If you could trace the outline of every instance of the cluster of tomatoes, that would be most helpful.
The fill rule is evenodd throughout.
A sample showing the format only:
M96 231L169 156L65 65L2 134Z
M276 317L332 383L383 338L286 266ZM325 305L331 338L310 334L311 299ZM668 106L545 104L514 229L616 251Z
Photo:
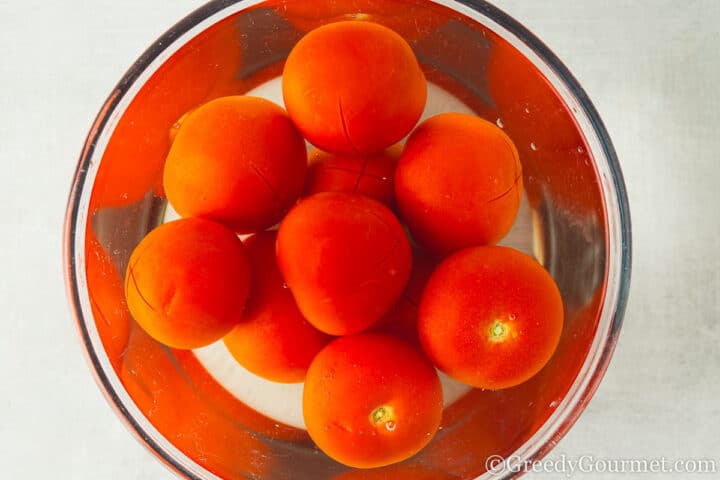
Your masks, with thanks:
M156 340L174 348L193 349L221 340L240 364L259 376L275 382L304 382L303 413L309 435L328 456L347 465L366 469L396 463L414 455L431 440L439 426L443 409L442 390L436 368L476 388L499 389L517 385L537 373L550 358L560 338L563 301L550 275L531 257L507 248L492 246L511 229L522 197L521 165L513 142L495 125L472 115L446 113L416 125L426 104L427 82L409 45L393 30L368 22L338 22L313 30L300 41L288 57L282 78L286 110L262 98L243 96L224 97L206 103L182 117L166 161L163 182L169 202L183 218L156 228L143 239L129 259L125 288L128 306L136 321ZM308 157L305 138L316 147ZM410 133L402 149L394 145Z

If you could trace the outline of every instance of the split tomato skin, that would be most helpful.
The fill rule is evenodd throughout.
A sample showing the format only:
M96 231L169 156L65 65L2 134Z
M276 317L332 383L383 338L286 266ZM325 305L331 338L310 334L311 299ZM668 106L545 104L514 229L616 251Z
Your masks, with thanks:
M424 109L427 96L427 86L425 77L409 44L393 30L375 23L358 21L342 21L320 27L303 36L288 56L283 73L283 98L289 114L303 135L314 145L327 152L349 154L367 154L379 152L400 141L417 123Z
M315 443L329 456L340 463L357 468L373 468L385 466L405 460L419 451L430 441L440 425L443 405L442 390L436 371L420 352L401 340L387 335L367 333L336 339L323 349L314 360L308 371L303 394L303 413L308 432Z
M279 269L305 318L318 329L330 335L347 335L361 332L374 324L391 309L402 293L409 277L412 262L410 246L402 226L390 210L375 200L359 194L332 192L323 192L304 198L288 214L279 227L276 250Z
M332 154L315 149L309 154L309 167L305 190L305 195L330 191L359 193L372 198L382 203L389 208L394 208L394 174L401 148L397 146L375 154L361 155Z
M434 272L424 290L419 310L418 331L423 349L435 366L457 380L477 388L493 390L507 388L523 383L537 373L548 362L558 345L563 325L563 305L559 290L549 273L531 257L506 247L487 246L464 249L444 260Z
M467 246L493 244L502 239L513 225L522 197L522 170L517 150L508 136L497 126L471 114L447 113L432 117L418 126L406 143L395 174L395 190L398 207L415 240L440 258Z
M216 99L205 104L188 114L177 131L166 161L163 177L165 194L173 207L182 217L202 217L224 224L238 233L255 233L275 225L295 202L302 192L307 168L307 155L304 141L282 108L262 98L246 96L230 96Z
M157 341L173 348L190 349L202 347L221 339L241 320L251 281L251 272L245 248L234 232L219 224L205 219L191 218L166 223L151 231L134 250L130 258L125 277L125 294L129 310L139 325Z
M277 231L267 231L252 236L244 242L249 258L253 281L243 318L223 340L226 346L235 359L246 369L259 376L271 381L283 383L295 383L303 381L307 370L315 355L330 341L331 337L315 329L301 314L276 265L275 246Z

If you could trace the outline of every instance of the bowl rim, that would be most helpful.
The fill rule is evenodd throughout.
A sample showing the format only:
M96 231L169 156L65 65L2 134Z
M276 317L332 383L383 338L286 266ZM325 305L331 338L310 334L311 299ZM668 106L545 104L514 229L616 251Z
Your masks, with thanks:
M604 303L601 313L609 306L612 310L606 336L590 370L585 372L590 356L590 351L569 391L576 387L573 402L565 398L562 403L544 423L515 453L530 445L530 449L526 453L527 459L533 462L542 459L567 432L575 422L597 389L609 365L623 321L630 289L632 254L631 219L626 187L616 152L606 128L595 107L577 80L551 49L519 22L499 8L483 0L429 0L442 5L460 5L481 15L504 29L518 41L539 57L564 85L586 118L597 137L609 170L611 183L618 219L616 236L620 239L619 251L615 253L618 272L613 304ZM66 209L63 237L63 267L66 291L75 323L83 343L84 351L95 379L109 403L137 439L171 470L189 479L200 480L204 478L191 471L148 433L123 403L114 388L92 343L83 311L78 280L84 269L78 262L77 238L79 228L85 228L79 222L82 205L81 198L98 140L121 102L145 71L180 38L211 17L234 5L257 5L259 0L212 0L193 11L169 29L150 45L125 73L103 104L88 133L74 174ZM525 472L506 464L504 470L497 472L487 472L479 478L509 478ZM591 376L580 383L582 372ZM213 478L217 477L198 465Z

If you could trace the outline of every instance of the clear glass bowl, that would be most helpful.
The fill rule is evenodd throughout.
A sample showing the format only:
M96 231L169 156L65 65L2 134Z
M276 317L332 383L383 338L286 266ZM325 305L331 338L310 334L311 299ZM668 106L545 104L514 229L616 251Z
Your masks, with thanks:
M630 274L630 223L627 199L618 161L603 123L578 82L543 43L502 11L480 0L324 0L246 1L218 0L201 7L168 31L143 54L114 89L91 128L74 180L67 209L64 260L69 298L92 370L110 403L134 434L161 460L185 478L269 479L311 478L316 480L377 478L339 466L316 449L304 431L283 415L283 408L292 410L293 390L265 390L220 361L212 366L211 353L172 350L155 343L136 326L125 306L122 279L130 252L145 234L168 216L160 176L173 125L184 112L217 96L253 92L275 99L283 62L295 42L307 31L328 22L344 19L371 20L391 27L410 41L432 86L427 115L449 110L468 110L498 123L513 138L522 156L526 194L519 219L507 242L532 254L554 275L564 297L566 321L560 346L548 365L535 378L515 388L495 392L456 389L446 407L441 431L421 453L386 472L391 478L410 478L424 470L438 478L509 478L518 474L518 462L538 460L547 454L578 418L603 377L618 337L628 293ZM489 473L485 462L495 454L512 460Z

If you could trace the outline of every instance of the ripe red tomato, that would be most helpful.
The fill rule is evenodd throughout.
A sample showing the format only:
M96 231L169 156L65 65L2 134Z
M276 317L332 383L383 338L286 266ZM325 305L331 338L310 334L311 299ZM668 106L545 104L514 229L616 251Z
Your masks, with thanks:
M276 231L267 231L252 236L245 241L246 250L250 261L253 283L242 319L223 340L226 346L235 359L248 370L268 380L285 383L303 382L308 367L316 354L330 341L331 337L317 330L303 317L277 268L275 252Z
M443 261L432 275L423 293L419 311L418 330L423 348L433 363L453 378L478 388L501 389L520 384L535 375L550 359L559 341L563 323L563 305L558 288L549 273L532 258L510 248L493 246L464 249Z
M497 126L473 115L454 113L433 116L424 122L410 135L398 164L395 176L395 190L398 207L414 238L423 246L437 255L446 255L465 247L495 243L504 237L512 226L519 208L522 195L522 170L517 151L508 136Z
M215 222L197 218L189 218L163 224L148 234L134 250L130 258L125 279L125 291L128 307L133 316L146 332L159 342L174 348L189 349L202 347L221 339L240 321L249 291L251 275L245 248L234 232Z
M392 212L380 203L366 196L351 193L323 192L305 198L292 209L281 223L277 241L277 257L280 270L306 319L318 329L331 335L345 335L357 333L371 326L387 313L400 296L408 280L412 261L409 243L401 225Z
M336 339L319 353L308 370L303 393L303 413L308 432L315 443L330 457L346 465L361 468L381 467L404 460L415 454L429 442L438 429L441 420L443 403L441 386L436 371L422 354L401 340L381 334L363 334Z
M321 192L354 192L368 196L382 203L389 208L394 208L394 173L401 150L400 146L395 146L382 152L368 155L354 155L332 154L315 149L309 154L309 168L305 188L305 196Z
M183 120L168 154L163 173L164 190L171 204L182 217L203 217L223 224L239 233L254 233L270 227L280 220L301 194L307 169L307 156L305 143L282 108L262 98L246 96L230 96L216 99L203 105L192 112Z
M426 103L427 87L425 77L409 44L393 30L371 22L343 21L322 26L305 35L293 49L287 59L283 73L283 97L288 113L302 134L314 145L328 152L350 154L367 154L379 152L398 142L411 131L420 118Z

